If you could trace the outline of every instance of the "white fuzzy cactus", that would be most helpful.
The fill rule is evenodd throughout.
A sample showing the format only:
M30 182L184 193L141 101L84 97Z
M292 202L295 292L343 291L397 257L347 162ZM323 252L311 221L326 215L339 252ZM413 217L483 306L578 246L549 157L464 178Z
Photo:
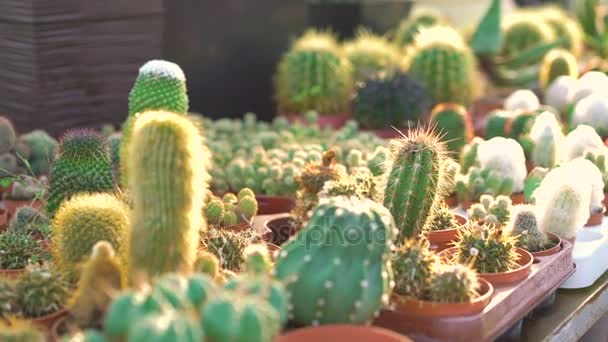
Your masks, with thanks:
M577 80L571 76L563 75L565 76L560 76L553 81L546 90L544 96L545 104L546 104L556 109L562 113L566 112L568 105L571 101L573 97L576 90L577 84Z
M597 166L583 157L579 157L563 165L562 167L569 176L565 177L579 178L581 182L587 182L591 185L590 204L590 212L594 213L603 209L604 187L603 175Z
M520 89L515 91L505 100L504 105L504 109L509 111L522 110L537 110L540 106L540 102L538 98L531 90L525 89Z
M568 134L565 138L561 153L562 161L565 162L572 160L583 155L584 151L589 148L600 147L604 146L602 139L592 127L587 125L578 125L575 129Z
M478 150L478 158L482 169L489 168L502 179L512 178L513 182L513 193L517 193L523 191L524 181L527 174L525 162L525 157L523 149L519 143L513 139L501 137L495 137L480 144Z
M555 166L561 158L560 153L560 147L565 138L555 114L546 111L537 116L529 134L530 139L533 141L534 145L532 152L531 159L535 166L550 167L548 168Z
M608 132L608 98L597 94L593 94L588 96L577 103L574 109L572 120L572 125L586 124L592 126L600 135L605 136Z
M576 104L586 97L593 95L608 96L608 76L600 72L592 71L582 76L577 82L576 87L572 95L571 102Z

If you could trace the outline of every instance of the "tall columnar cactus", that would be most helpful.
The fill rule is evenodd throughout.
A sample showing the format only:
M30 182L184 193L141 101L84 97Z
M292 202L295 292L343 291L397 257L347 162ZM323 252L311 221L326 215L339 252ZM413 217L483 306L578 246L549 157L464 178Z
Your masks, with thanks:
M56 160L52 165L49 186L49 194L47 199L46 210L49 216L53 216L63 201L67 200L76 194L84 192L88 193L113 192L115 188L111 162L106 141L100 133L92 130L70 130L62 138Z
M142 114L133 127L133 139L129 149L128 169L133 199L130 246L132 275L137 272L142 272L152 277L163 273L190 271L195 260L199 229L206 227L201 212L208 180L208 172L202 165L208 164L209 157L201 147L201 137L198 130L188 119L176 114L161 111Z
M290 315L296 324L322 324L343 323L358 324L369 321L383 303L388 303L390 292L394 285L390 263L392 241L396 230L390 213L380 205L367 199L363 200L343 197L335 197L317 206L308 225L298 234L298 238L291 240L284 245L275 265L275 277L285 283L290 299ZM343 267L350 264L348 271ZM325 239L317 239L323 235Z
M139 70L138 76L129 94L129 111L127 119L123 125L122 130L122 138L120 148L120 160L123 160L120 170L121 178L121 183L124 187L128 185L127 164L132 127L137 117L143 112L155 110L162 110L181 115L187 115L189 107L185 76L181 68L176 64L162 60L152 60L145 63Z
M512 236L519 236L517 246L532 252L536 252L545 249L549 241L548 237L545 232L540 229L537 215L534 206L530 205L518 205L513 208L514 216L507 226Z
M352 77L352 67L349 61L343 56L335 39L331 34L314 31L309 31L296 40L291 48L280 60L275 77L275 95L278 105L279 111L285 113L303 113L309 110L315 110L323 114L343 113L347 110L350 95L353 86Z
M574 78L578 78L578 66L576 58L569 51L561 49L555 49L547 53L543 59L539 75L539 81L541 89L545 89L556 79L560 76L570 76Z
M479 284L476 272L468 266L457 264L451 265L441 265L433 274L430 281L429 294L430 300L435 302L456 303L469 302L478 296Z
M77 280L79 264L84 261L91 253L92 248L100 241L107 241L113 246L122 262L126 261L126 255L128 247L129 209L125 203L113 195L102 193L96 194L80 194L63 203L57 212L52 222L52 250L55 262L61 271L67 274L70 280Z
M414 238L406 240L394 253L392 257L392 265L394 274L395 284L394 291L400 295L409 296L420 299L424 299L428 296L428 292L432 275L438 267L440 263L439 259L436 254L429 249L427 240Z
M346 43L343 48L346 56L352 65L353 73L353 80L358 81L363 80L368 76L384 70L398 69L400 61L400 55L396 46L389 42L383 37L377 36L366 30L360 30L354 40Z
M410 75L415 79L420 81L432 95L435 103L449 102L468 106L478 94L479 83L476 78L476 61L471 51L457 31L447 26L436 26L422 29L416 37L415 41L406 58L406 64Z
M544 112L536 117L529 134L530 139L533 143L533 148L531 154L531 161L536 166L546 167L550 168L558 164L561 158L560 152L560 148L565 138L560 126L559 122L554 114L550 112Z
M28 161L32 172L36 175L42 175L48 173L50 170L50 166L54 159L56 149L58 144L56 140L42 130L35 130L25 134L23 134L20 138L23 143L29 147L31 152Z
M592 126L601 137L608 137L608 101L604 96L598 95L590 95L576 104L572 118L572 125L575 126L582 124Z
M407 127L409 123L415 125L430 110L433 103L432 97L420 82L399 71L371 75L362 82L357 84L353 101L353 112L354 116L363 128L376 129L384 129L393 126L397 128Z
M4 116L0 116L0 155L11 151L14 147L17 139L15 131L13 126L10 120Z
M581 180L572 183L558 182L551 178L546 177L541 186L537 188L533 195L536 200L536 204L540 217L540 227L542 231L554 233L564 239L571 239L575 237L577 232L585 223L588 219L590 214L589 210L591 187L588 182ZM576 177L574 174L569 177Z
M391 141L391 155L384 176L384 206L389 209L396 221L399 232L397 239L398 244L409 238L414 237L422 232L433 210L439 203L445 181L444 171L442 165L446 157L445 144L439 140L433 132L415 131L405 137Z
M417 5L412 14L401 21L394 35L394 42L400 47L406 47L414 42L414 39L421 29L434 26L444 21L438 11L428 8L418 8Z
M442 140L447 144L448 150L458 157L462 149L474 136L472 121L468 111L462 106L455 104L450 104L444 103L436 106L431 113L430 120L434 128L440 135Z

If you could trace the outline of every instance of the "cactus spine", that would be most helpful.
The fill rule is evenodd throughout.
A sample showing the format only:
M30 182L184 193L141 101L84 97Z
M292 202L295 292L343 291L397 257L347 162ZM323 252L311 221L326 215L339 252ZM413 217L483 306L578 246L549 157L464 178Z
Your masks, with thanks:
M407 239L395 252L392 257L392 263L395 281L395 292L401 295L411 296L418 299L423 299L427 297L430 284L430 280L433 273L440 263L439 259L436 254L429 249L427 240L415 239Z
M462 106L455 104L448 104L444 103L436 106L432 111L430 120L435 129L441 136L441 140L445 142L449 151L453 153L455 156L459 156L462 149L473 137L474 134L472 122L468 111Z
M131 223L130 265L135 272L143 272L152 277L163 273L181 271L190 271L196 256L199 229L206 228L201 212L208 180L207 170L200 166L208 163L208 156L201 147L202 143L198 130L189 120L179 115L165 112L149 112L140 115L133 128L133 139L129 149L129 175L134 205Z
M397 245L409 238L416 236L422 232L433 210L438 204L443 191L444 175L442 164L445 158L445 144L439 141L436 135L432 132L416 131L407 136L391 141L391 154L384 177L384 206L389 209L396 221L399 232L397 239Z
M560 76L570 76L574 78L578 78L578 66L576 58L568 51L561 49L555 49L547 53L543 59L539 75L539 82L541 89L545 90L552 82Z
M458 264L451 265L442 265L431 275L429 296L432 301L436 302L457 303L468 302L478 296L479 283L477 277L476 272L467 266Z
M366 76L372 75L383 70L397 69L399 65L399 59L400 55L396 47L390 43L384 38L373 34L366 30L360 30L354 40L345 44L343 49L346 56L352 65L353 71L353 80L358 81L363 80Z
M389 295L394 285L390 263L390 253L396 228L389 212L379 204L367 199L361 200L353 198L335 197L317 205L308 224L298 235L298 239L292 239L284 245L275 265L275 277L285 283L290 299L290 314L296 324L322 324L341 323L358 324L369 321L383 303L388 304ZM350 266L347 273L343 267L347 262ZM324 239L318 239L314 236L324 236ZM356 240L348 239L357 235Z

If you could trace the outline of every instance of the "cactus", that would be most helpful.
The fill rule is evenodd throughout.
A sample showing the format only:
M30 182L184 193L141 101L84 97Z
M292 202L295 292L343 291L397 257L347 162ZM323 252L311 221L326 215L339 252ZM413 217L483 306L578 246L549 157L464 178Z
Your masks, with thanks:
M430 121L434 128L441 136L441 140L445 142L449 151L453 153L455 156L459 156L461 151L465 144L469 142L473 138L474 132L471 118L466 108L456 104L447 104L443 103L436 106L432 111Z
M194 272L206 274L210 276L211 278L216 279L220 278L220 274L221 268L219 260L213 253L202 250L204 251L198 251L196 259L193 266Z
M377 202L381 200L382 195L380 190L381 188L381 183L379 177L372 176L371 173L366 174L362 173L354 173L339 180L331 181L327 181L324 187L318 194L318 198L325 198L339 196L354 196L361 199L368 198Z
M128 341L133 342L158 342L173 341L196 342L204 340L204 334L201 328L189 314L168 311L160 314L152 314L145 317L129 330Z
M37 261L37 259L42 253L39 241L32 237L31 235L20 232L12 232L11 231L0 234L0 246L1 250L0 259L0 269L10 270L17 269L22 269L30 263Z
M481 169L477 167L472 167L466 175L457 177L456 184L456 193L458 198L461 202L466 201L477 201L482 195L487 194L494 196L499 195L505 195L507 196L513 193L513 180L510 178L500 178L497 173L489 168Z
M457 228L459 225L452 210L442 201L436 211L432 214L431 219L428 225L428 231L436 231Z
M375 74L383 70L397 69L399 65L400 54L397 48L393 44L388 42L385 38L376 35L364 29L358 31L354 40L346 43L343 48L345 55L352 65L353 73L353 78L356 82L362 80L368 76Z
M460 175L461 167L457 162L450 158L447 158L444 162L445 184L445 192L450 195L455 193L456 187L457 176Z
M560 124L554 114L550 112L543 112L535 120L530 131L529 136L534 145L531 156L532 165L550 168L558 164L561 158L560 151L560 147L563 142L565 137L561 130Z
M342 113L346 111L353 84L352 79L352 68L349 61L343 57L335 39L331 34L311 30L296 40L290 50L282 56L275 75L275 92L279 111L285 113L302 113L308 110L315 110L322 114Z
M539 74L539 82L541 89L545 90L558 76L569 76L574 78L578 78L578 67L576 58L568 51L561 49L552 50L544 56Z
M389 211L379 204L367 199L361 200L353 198L337 197L325 201L316 207L308 224L299 232L297 237L288 241L279 254L275 267L275 277L285 284L290 298L290 314L296 324L326 324L341 323L360 324L370 320L383 303L388 305L389 295L394 284L390 264L390 252L396 228ZM346 272L342 264L350 264L350 271ZM318 273L322 264L325 271ZM357 236L356 241L348 238ZM320 240L314 237L326 236ZM344 237L348 240L339 243Z
M13 319L0 320L0 340L7 342L44 342L47 340L43 332L33 325L30 321Z
M84 264L81 277L76 291L69 300L67 306L68 310L75 321L81 327L96 327L101 326L103 315L114 297L114 294L124 288L126 284L124 270L121 265L121 261L116 257L115 252L111 244L105 241L99 241L94 245L91 256L88 261Z
M159 60L152 60L145 63L139 70L138 76L129 94L129 111L127 119L123 125L122 130L122 138L120 146L120 158L123 162L120 166L121 184L127 187L129 178L127 173L129 156L129 148L131 140L132 131L134 123L141 113L148 111L156 111L161 110L185 116L188 112L188 98L186 86L186 79L184 73L178 65L167 61Z
M14 154L10 153L0 154L0 179L7 177L12 177L16 175L18 169L16 168L18 167L17 163L17 159Z
M516 246L527 250L531 252L537 252L546 249L549 242L548 236L540 228L537 216L535 211L535 207L530 205L519 205L514 207L513 211L514 211L513 219L509 222L508 227L511 235L515 236L519 236Z
M548 105L557 109L561 113L566 113L567 110L572 97L573 96L577 86L577 81L574 77L567 76L559 76L549 84L545 90L544 98L544 102Z
M469 227L465 227L459 231L459 240L455 243L456 251L454 257L457 262L465 265L471 264L476 271L480 273L494 273L510 271L518 267L519 256L516 251L515 247L517 240L516 238L503 233L503 230L491 224L486 224L476 221L472 221Z
M0 281L0 314L3 318L17 311L17 295L15 292L13 283L7 278L2 278Z
M490 169L499 180L511 179L513 183L513 187L512 192L517 193L523 191L523 184L527 174L524 151L521 145L516 140L500 137L496 137L479 144L478 155L481 169Z
M14 215L9 224L9 231L15 232L28 233L38 232L41 231L42 227L50 223L49 219L43 214L34 208L29 206L25 206L17 209Z
M561 46L575 57L580 56L583 50L584 40L582 29L577 21L569 16L565 11L558 7L553 6L549 7L541 8L540 14L554 32L555 37L565 40Z
M406 47L413 43L417 34L422 29L434 26L443 22L441 15L438 11L428 8L420 8L416 7L411 15L401 21L394 35L394 42L400 47Z
M391 154L384 178L384 206L389 209L396 221L399 232L397 239L397 245L409 238L416 236L425 229L431 213L436 208L443 193L443 185L445 181L444 171L442 165L446 157L445 146L434 133L417 130L400 139L391 141Z
M214 254L219 260L222 267L223 268L235 271L239 271L244 260L244 253L247 246L249 245L251 238L250 236L251 232L247 230L243 232L232 232L227 230L217 229L209 229L208 231L202 234L202 242L208 251Z
M429 28L421 29L420 33L416 36L414 44L405 59L409 74L415 79L420 81L431 94L435 103L449 102L467 106L473 101L478 94L478 85L476 70L476 61L470 49L456 30L447 26L434 26Z
M464 146L460 157L461 173L466 174L470 171L470 168L479 166L478 151L479 145L485 141L479 137L475 137L470 143Z
M222 201L218 199L213 199L204 206L204 214L207 220L207 223L212 226L221 226L224 219L225 211L224 205Z
M555 173L562 171L565 173L564 177L579 177L580 180L585 181L591 184L590 205L590 209L592 213L601 212L604 207L603 203L604 197L604 190L605 185L603 181L603 176L599 168L589 160L582 158L578 158L564 164L559 168L563 170L555 169Z
M209 164L207 155L200 147L202 143L198 130L189 120L176 114L164 112L149 112L141 115L135 123L133 130L132 143L129 147L129 173L134 205L132 216L130 245L131 257L130 265L135 272L143 272L152 277L163 273L190 270L195 259L199 230L206 228L201 212L208 179L207 170L200 166Z
M538 98L531 90L527 89L519 89L510 94L505 100L504 105L504 109L508 111L524 110L525 111L534 111L540 107L540 102Z
M584 154L585 158L593 163L598 169L601 173L604 184L604 193L608 192L608 163L607 165L608 159L608 149L605 147L598 148L590 148L585 150Z
M68 298L70 289L62 274L52 269L44 267L34 267L27 269L17 280L15 287L18 299L18 305L24 317L31 318L35 318L54 313L63 308Z
M490 195L482 195L480 198L480 203L472 205L467 211L467 213L470 219L480 221L487 224L495 224L500 227L506 224L510 218L510 212L512 203L510 198L506 196L498 196L495 198Z
M126 254L128 249L129 209L126 204L113 195L102 193L96 194L82 194L74 196L69 200L64 202L59 209L52 222L52 251L56 264L61 271L65 273L69 280L77 280L79 264L90 255L92 249L98 241L107 241L113 246L122 262L126 261Z
M542 181L549 171L549 169L541 167L535 167L528 175L524 183L524 191L525 201L528 203L534 203L535 201L533 197L533 193L538 186L540 185Z
M113 192L115 188L111 162L106 142L101 134L91 130L70 130L63 137L60 143L59 150L55 161L52 165L46 211L52 218L62 202L81 192L94 193Z
M427 240L413 239L407 239L395 252L392 257L392 261L395 283L394 291L400 295L409 296L419 299L423 299L427 298L432 275L440 264L439 257L429 249Z
M115 182L119 182L120 178L120 146L122 138L122 134L118 132L111 135L107 138L107 143L109 148L110 154L110 158L112 165L112 169L114 176Z
M508 15L501 24L503 33L503 40L502 55L512 57L520 54L535 47L549 43L555 40L555 35L549 24L543 20L539 20L536 16L530 13L525 13L521 11L517 11ZM532 61L533 62L540 62L540 59Z
M211 195L211 199L203 207L203 214L210 226L217 229L235 225L239 222L250 222L257 213L258 209L258 204L254 194L249 188L244 188L239 193L238 197L232 193L227 193L220 199Z
M591 95L578 102L574 108L574 111L572 119L572 125L577 126L583 124L591 126L594 128L600 137L608 137L608 100L599 95Z
M13 126L10 120L4 116L0 116L0 155L6 153L10 152L14 147L16 143L17 137Z
M37 176L45 174L50 171L50 166L54 158L56 148L58 144L56 140L50 136L45 131L39 130L35 130L21 136L20 139L23 143L27 145L31 151L30 157L27 159L32 172Z
M574 159L583 156L585 150L589 148L594 148L603 147L604 145L602 140L593 127L586 125L578 125L575 129L568 133L562 147L562 161L566 162Z
M508 130L512 120L515 115L513 112L504 110L496 110L487 114L486 124L485 131L485 139L489 140L489 139L500 136L507 136Z
M407 127L409 123L414 125L424 117L431 108L433 101L431 95L420 82L400 71L394 71L372 75L356 85L355 94L353 100L353 114L362 127L370 129L384 129L392 127L400 128Z
M44 190L44 182L33 177L27 176L21 176L18 180L12 183L12 187L10 192L7 197L12 200L19 200L23 201L32 200L42 197Z
M451 265L441 265L431 276L429 292L429 297L433 302L452 303L458 303L469 302L478 296L479 282L475 271L468 266L456 264Z

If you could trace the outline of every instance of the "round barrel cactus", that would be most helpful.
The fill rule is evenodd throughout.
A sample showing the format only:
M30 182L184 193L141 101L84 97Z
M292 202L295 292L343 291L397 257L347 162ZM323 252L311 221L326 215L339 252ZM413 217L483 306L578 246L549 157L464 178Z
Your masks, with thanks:
M546 89L552 82L560 76L569 76L574 78L578 78L578 67L577 60L571 52L563 49L553 49L547 53L543 59L539 75L539 82L542 89Z
M432 111L430 121L434 128L441 136L441 140L445 142L449 151L453 153L455 156L459 156L461 151L465 144L469 142L473 138L474 132L471 118L467 110L462 106L455 104L439 104Z
M383 37L375 35L365 30L361 30L353 41L347 42L344 46L344 52L346 56L351 63L353 70L353 78L355 81L364 79L366 77L387 69L394 69L399 67L400 59L400 55L397 48Z
M10 120L4 116L0 116L0 155L11 151L15 145L17 139L15 131L13 126Z
M506 56L516 56L521 53L538 45L549 43L555 39L555 34L547 22L529 13L519 12L514 12L506 17L502 23L503 39L503 43L502 54Z
M416 35L418 34L421 29L436 25L444 21L438 11L430 8L419 8L417 5L412 14L401 21L394 35L394 41L396 45L404 48L413 43Z

